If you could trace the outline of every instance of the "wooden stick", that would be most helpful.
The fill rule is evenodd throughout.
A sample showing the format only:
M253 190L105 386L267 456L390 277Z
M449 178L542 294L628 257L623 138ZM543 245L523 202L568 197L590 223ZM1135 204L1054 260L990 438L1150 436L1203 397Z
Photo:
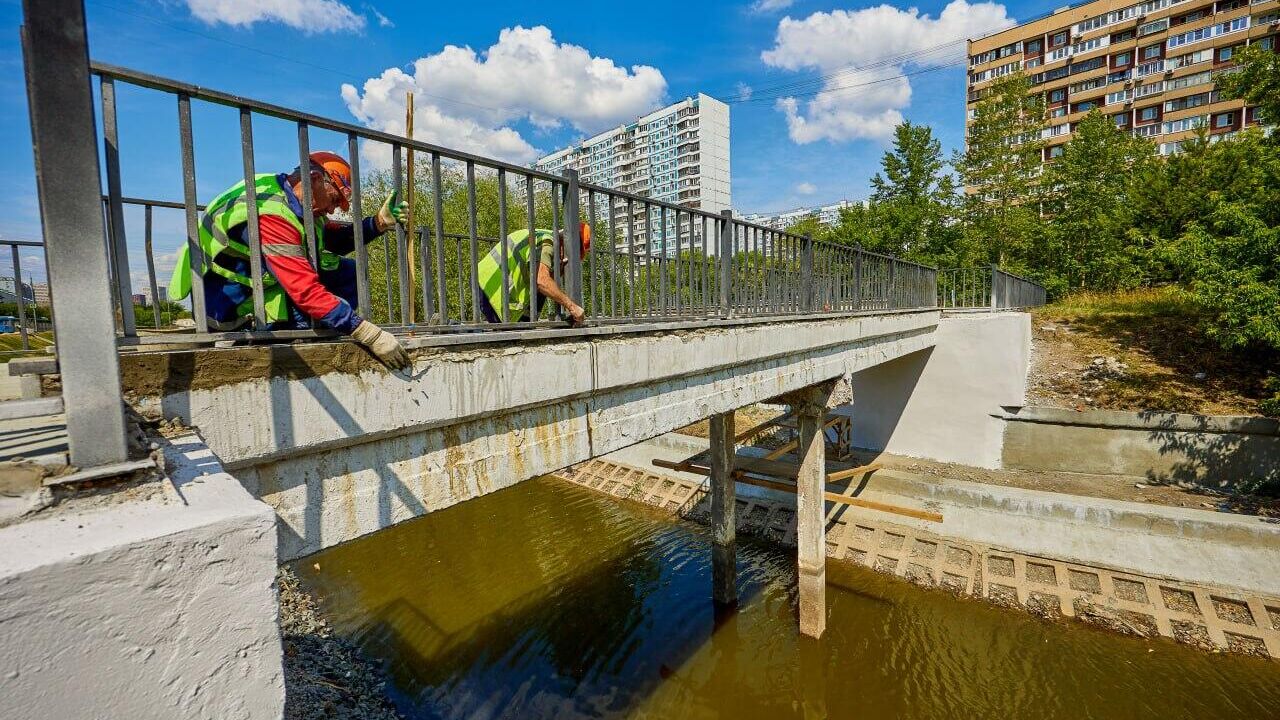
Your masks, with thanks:
M835 482L850 478L856 475L869 473L883 468L878 462L869 464L837 471L832 473L828 473L827 478L827 482Z
M836 491L840 488L824 488L824 498L829 501L934 522L942 522L943 516L939 513L855 498ZM794 493L796 484L758 476L767 474L757 470L735 469L733 473L734 480L747 484ZM657 467L710 476L710 467L689 461L675 462L658 459L653 459L652 464ZM861 468L854 468L844 472L857 471Z
M943 522L943 516L939 513L855 498L827 490L823 494L827 501L910 517L931 522ZM775 480L752 477L740 472L734 472L735 479L742 483L788 492L795 493L797 488L792 484Z
M416 304L414 300L414 289L416 285L416 269L415 254L416 233L414 229L414 206L415 202L414 181L414 151L411 145L407 148L407 173L406 200L408 207L406 222L409 276L410 280L409 295L410 293L409 323L414 324L416 320ZM406 109L406 135L409 140L413 140L414 130L414 98L412 92L407 92Z

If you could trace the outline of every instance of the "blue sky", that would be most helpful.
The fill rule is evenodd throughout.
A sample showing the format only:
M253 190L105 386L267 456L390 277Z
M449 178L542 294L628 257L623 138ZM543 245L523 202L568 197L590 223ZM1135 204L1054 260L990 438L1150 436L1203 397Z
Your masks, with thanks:
M727 2L567 3L563 2L403 3L355 0L86 0L93 58L324 115L399 132L403 122L403 88L417 90L417 137L516 160L558 147L699 91L735 102L731 105L732 203L741 212L761 212L865 197L892 126L900 117L932 126L948 152L963 143L964 69L961 65L900 77L962 58L964 43L941 44L1050 10L1054 2L865 4L770 0ZM0 0L0 24L13 29L0 38L0 143L12 151L10 169L0 180L7 211L0 218L0 238L39 239L39 223L17 26L22 22L19 0ZM124 193L175 200L181 198L176 118L172 99L125 87L119 93ZM196 107L197 177L202 202L235 181L240 172L235 113ZM256 126L257 168L290 169L297 161L292 128L267 122ZM181 217L156 217L157 253L181 237ZM140 247L141 215L127 217L130 245ZM312 147L339 146L338 139L319 136ZM540 70L552 66L568 68L561 78Z

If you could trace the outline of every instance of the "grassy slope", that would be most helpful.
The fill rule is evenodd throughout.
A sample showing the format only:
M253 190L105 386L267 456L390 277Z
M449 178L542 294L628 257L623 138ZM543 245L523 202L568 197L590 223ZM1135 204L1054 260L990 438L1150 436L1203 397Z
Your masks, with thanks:
M1206 319L1189 299L1174 287L1109 294L1077 294L1033 312L1033 332L1036 348L1032 382L1032 400L1064 407L1092 407L1220 414L1258 414L1258 403L1264 396L1263 382L1276 359L1243 352L1224 351L1200 331ZM1079 380L1082 371L1095 356L1114 357L1129 366L1128 377L1105 380L1100 388L1087 386ZM1091 404L1083 402L1084 396L1093 399Z

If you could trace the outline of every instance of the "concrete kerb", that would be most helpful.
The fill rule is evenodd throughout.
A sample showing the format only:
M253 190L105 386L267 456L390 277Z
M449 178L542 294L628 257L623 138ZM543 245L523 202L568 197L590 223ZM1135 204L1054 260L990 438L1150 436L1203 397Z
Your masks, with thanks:
M0 623L0 717L79 717L279 719L283 711L284 690L274 582L276 567L275 517L268 506L250 496L193 433L175 440L165 453L177 491L160 498L108 504L71 515L56 513L0 529L0 606L6 608Z

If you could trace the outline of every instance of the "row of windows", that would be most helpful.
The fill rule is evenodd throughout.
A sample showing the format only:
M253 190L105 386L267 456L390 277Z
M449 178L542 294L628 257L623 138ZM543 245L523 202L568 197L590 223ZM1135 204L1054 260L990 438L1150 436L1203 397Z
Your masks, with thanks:
M1068 47L1071 36L1070 30L1062 30L1049 35L1048 49L1052 50L1043 62L1052 62L1114 43L1163 31L1171 27L1197 21L1218 12L1224 12L1247 6L1250 0L1223 0L1215 5L1208 5L1172 18L1162 18L1119 33L1076 43ZM1074 26L1077 35L1138 16L1145 15L1186 0L1154 0L1088 19ZM969 57L971 66L1016 54L1020 50L1029 57L1040 55L1042 50L1041 40L1035 39L1011 44ZM1170 47L1195 42L1228 32L1244 29L1249 26L1247 18L1241 18L1210 27L1223 29L1204 28L1174 37L1181 38L1186 35L1189 39L1175 41L1171 39ZM1038 57L1034 62L1028 62L1027 68L1043 64ZM1260 24L1262 18L1254 18L1254 25ZM1265 21L1272 22L1274 17Z
M1167 43L1168 48L1172 49L1180 46L1205 40L1225 34L1244 30L1250 27L1250 17L1246 16L1176 35L1169 36Z

